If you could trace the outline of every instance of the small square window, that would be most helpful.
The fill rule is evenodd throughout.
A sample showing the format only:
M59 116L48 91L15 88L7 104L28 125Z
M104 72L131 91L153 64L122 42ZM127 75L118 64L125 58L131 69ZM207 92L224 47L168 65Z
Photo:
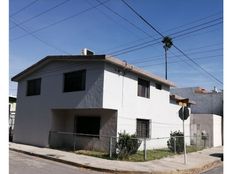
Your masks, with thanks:
M146 119L136 119L137 122L136 127L136 133L137 137L142 138L149 138L150 136L150 120Z
M162 85L157 83L156 84L156 89L162 90Z
M65 73L64 76L64 92L66 92L81 91L85 90L86 74L86 70L82 70L73 72Z
M27 96L29 96L40 95L41 89L41 78L37 78L39 79L28 80L27 83Z

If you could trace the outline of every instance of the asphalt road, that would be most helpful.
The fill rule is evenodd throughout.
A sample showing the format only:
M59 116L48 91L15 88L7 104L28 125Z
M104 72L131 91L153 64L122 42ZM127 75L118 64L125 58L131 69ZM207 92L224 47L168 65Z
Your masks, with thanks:
M215 168L203 173L200 174L223 174L223 166L221 166L216 168Z
M98 172L82 168L80 168L53 161L40 158L20 153L12 151L9 151L9 174L101 174L104 172Z

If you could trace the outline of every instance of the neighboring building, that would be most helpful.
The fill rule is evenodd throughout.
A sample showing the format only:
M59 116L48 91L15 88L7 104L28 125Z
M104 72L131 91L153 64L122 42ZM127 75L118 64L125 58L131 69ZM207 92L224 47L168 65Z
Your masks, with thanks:
M196 102L196 104L191 106L192 113L197 114L210 114L223 115L223 92L218 92L215 88L214 90L210 92L200 87L187 87L185 88L173 88L169 91L173 94L176 94L190 99Z
M187 88L174 88L170 90L172 94L177 94L195 101L196 103L195 105L191 105L191 112L192 114L190 120L190 128L191 136L197 136L201 137L202 134L206 133L208 137L207 140L207 146L219 146L223 144L223 92L218 92L215 88L210 92L202 88L198 87L189 87ZM198 141L194 138L190 140L193 144L201 141L198 140Z
M132 134L136 133L138 137L146 138L169 137L171 131L182 130L182 122L178 116L178 112L180 108L176 103L170 103L170 96L169 89L175 85L171 82L142 70L118 59L102 55L92 55L84 56L48 56L12 78L13 81L18 82L17 111L14 139L15 142L35 145L40 146L53 146L54 144L62 146L72 146L75 138L75 147L85 149L108 150L109 146L109 137L116 137L119 132L125 131ZM163 140L147 144L148 148L167 147L167 139ZM185 121L186 127L186 135L190 135L190 119ZM84 136L75 136L67 133L89 134ZM61 135L56 131L65 133Z
M13 135L14 125L15 121L16 105L16 101L17 101L16 97L12 96L10 96L9 99L9 141L12 141Z
M222 121L221 116L213 114L192 114L191 119L190 117L191 127L191 132L192 136L195 136L192 140L192 144L198 144L203 142L198 139L203 139L202 138L201 136L205 131L206 135L205 136L207 137L206 142L206 146L210 147L221 146L222 144L222 131L221 133L222 127ZM198 137L197 139L196 135L198 135Z

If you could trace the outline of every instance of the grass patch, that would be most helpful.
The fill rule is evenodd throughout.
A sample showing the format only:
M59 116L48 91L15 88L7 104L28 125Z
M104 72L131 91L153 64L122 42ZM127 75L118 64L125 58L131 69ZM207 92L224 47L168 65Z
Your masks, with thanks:
M187 146L186 150L188 154L189 153L199 151L204 149L204 147L188 146Z
M168 149L158 149L156 150L147 150L147 161L160 159L166 157L175 155L176 154L172 152ZM139 162L144 161L144 152L142 151L138 151L137 153L130 156L129 157L128 161Z
M162 158L169 157L175 155L179 155L172 152L169 149L165 148L166 149L161 149L147 150L147 161L153 160L157 160ZM74 152L74 153L84 155L101 158L105 159L115 160L119 160L114 154L112 158L112 159L109 158L109 154L104 152L95 151L83 150L79 150ZM136 154L130 155L128 159L124 159L124 161L140 162L144 161L144 152L142 151L138 151ZM195 152L201 150L205 148L201 148L193 146L187 146L187 153Z

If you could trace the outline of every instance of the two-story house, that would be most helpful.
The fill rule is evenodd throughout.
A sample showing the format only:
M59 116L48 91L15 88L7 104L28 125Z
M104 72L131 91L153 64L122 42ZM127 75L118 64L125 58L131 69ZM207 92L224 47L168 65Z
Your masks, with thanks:
M171 131L182 130L182 122L178 115L179 106L170 102L170 87L175 86L172 82L144 71L136 67L118 59L104 55L84 55L72 56L48 56L33 65L12 78L13 81L18 82L17 111L17 115L15 129L14 142L29 144L46 147L56 143L67 146L73 142L73 137L77 140L75 146L81 148L88 149L107 150L109 146L109 137L116 137L119 132L125 131L132 134L136 133L137 137L146 138L169 137ZM162 142L154 143L149 145L150 148L161 146L166 148L167 142L166 138ZM189 118L186 122L186 135L189 135ZM62 136L55 135L56 131L65 133ZM73 135L73 133L81 134L82 136ZM54 136L57 136L55 141ZM50 141L53 136L53 141Z

